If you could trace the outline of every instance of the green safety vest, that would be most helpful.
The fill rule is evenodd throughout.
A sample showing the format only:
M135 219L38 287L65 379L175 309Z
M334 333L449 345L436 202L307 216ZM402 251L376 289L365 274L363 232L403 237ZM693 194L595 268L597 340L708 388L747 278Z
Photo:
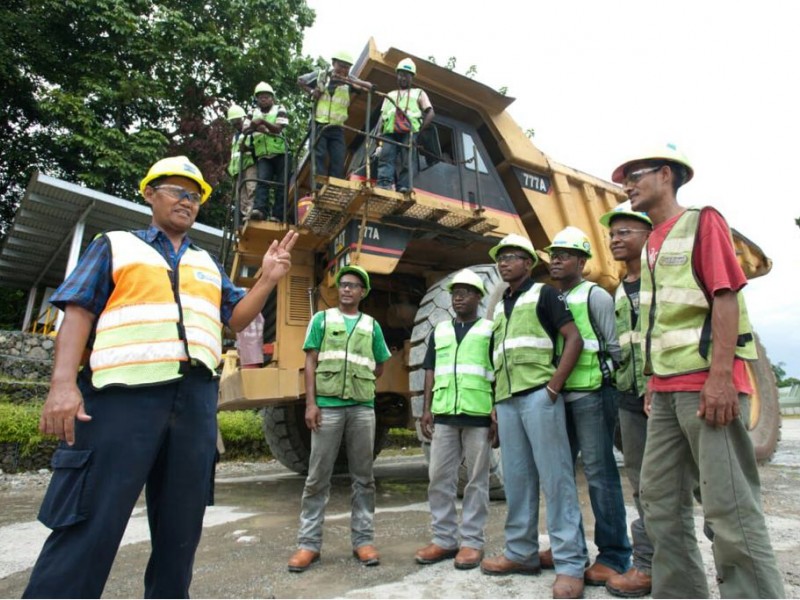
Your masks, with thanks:
M383 133L388 134L395 132L395 125L396 109L398 108L404 112L410 121L412 132L419 132L422 119L422 112L419 106L419 100L422 90L418 88L411 88L408 93L404 93L402 98L398 101L398 95L401 90L393 90L386 95L395 102L390 101L388 98L384 100L381 111L383 123Z
M642 262L648 267L642 271L642 284L640 294L640 311L641 329L643 333L644 371L647 375L669 376L709 370L713 354L711 334L711 305L705 291L699 284L693 266L693 256L697 240L696 234L702 209L690 208L684 212L667 235L658 254L655 267L651 268L648 260L649 240L643 249ZM739 309L738 336L735 356L747 360L757 360L757 353L743 295L737 294ZM714 210L708 207L702 210Z
M328 82L332 73L328 72L320 71L317 78L317 89L321 90L321 95L317 102L315 120L319 123L340 126L345 123L348 116L348 109L350 102L350 93L349 86L345 84L337 85L334 89L333 95L328 92Z
M607 373L609 377L613 368L607 355L605 341L596 329L592 321L589 306L589 298L596 283L584 280L565 294L565 299L574 318L576 326L583 339L583 348L574 367L564 385L564 391L591 391L599 389L603 382L603 372ZM557 340L557 355L562 356L564 344L564 338L559 334Z
M251 151L252 137L248 143L248 136L243 136L240 132L236 132L233 137L232 141L231 158L228 168L228 174L234 177L239 173L240 160L243 159L242 166L243 171L254 164L253 156ZM240 145L244 137L245 148L244 157L241 156Z
M436 357L436 367L434 373L432 413L449 415L462 414L481 416L490 415L492 407L492 382L494 378L489 354L493 323L481 317L468 331L459 344L456 339L455 329L452 321L438 323L434 331Z
M375 375L376 361L373 353L374 319L362 313L350 334L347 333L344 317L336 307L325 311L324 320L324 333L319 353L315 379L317 395L367 402L375 400Z
M641 318L637 322L636 328L632 326L633 320L633 306L621 282L615 293L615 307L617 331L621 350L621 361L616 374L616 388L622 392L631 392L638 397L646 392L646 378L644 378L640 328Z
M256 157L267 157L286 153L286 145L284 139L278 135L274 135L269 133L254 132L253 137L253 144ZM258 108L254 109L253 116L253 120L262 119L272 124L276 122L279 112L284 112L283 108L277 105L273 105L269 112L265 114Z
M493 329L494 345L495 401L500 402L519 392L546 384L555 372L553 341L541 324L536 311L543 284L536 283L518 298L510 317L506 319L502 298L495 307Z

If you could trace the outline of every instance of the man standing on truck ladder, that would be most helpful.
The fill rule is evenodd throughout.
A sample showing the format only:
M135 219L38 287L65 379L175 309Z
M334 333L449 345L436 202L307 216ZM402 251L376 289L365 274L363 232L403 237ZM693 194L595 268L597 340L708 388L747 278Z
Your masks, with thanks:
M398 89L388 93L381 107L382 136L390 141L383 143L379 154L377 187L390 190L394 184L396 191L403 193L409 192L408 149L409 142L413 146L416 135L427 128L434 118L434 111L426 92L419 88L411 88L412 79L416 74L416 64L409 58L404 58L396 66ZM398 155L401 163L396 179L396 163Z
M582 277L586 261L592 256L590 242L585 233L576 227L569 226L555 235L552 244L544 249L551 254L550 274L565 298L583 340L583 349L564 386L567 429L574 464L580 453L595 521L595 543L598 549L597 559L584 573L584 583L594 586L604 586L608 577L628 571L632 547L627 536L626 514L619 473L613 451L614 433L617 420L616 392L612 380L613 371L620 358L613 299L607 291ZM539 554L542 568L553 568L553 556L549 550ZM563 340L560 336L557 341L557 354L561 355Z
M447 288L451 293L455 318L438 323L429 338L427 351L423 366L425 370L423 413L420 422L422 434L431 440L428 494L432 519L433 541L416 552L415 561L421 564L430 564L454 557L454 567L463 570L478 567L482 559L485 540L484 528L489 508L489 479L491 448L496 436L496 425L491 418L493 369L491 359L492 322L478 316L478 306L486 292L481 277L468 268L456 273ZM467 481L464 491L460 537L456 506L458 477L462 458L466 461Z
M358 310L360 302L370 292L370 277L362 267L352 265L342 268L336 275L339 297L338 307L315 313L309 325L303 349L306 353L305 372L306 406L305 421L312 433L308 474L302 495L298 548L288 561L288 571L301 572L320 559L324 515L330 492L330 479L344 437L348 466L352 481L351 541L354 555L364 566L377 566L380 559L374 544L375 485L373 471L375 428L375 380L382 374L383 364L390 356L379 322Z
M51 459L54 471L38 517L51 530L32 572L24 597L100 598L133 509L144 485L152 548L144 579L144 597L188 598L195 551L200 540L205 506L211 497L217 438L218 367L222 355L222 323L238 332L259 313L276 284L289 270L297 232L288 232L281 242L274 241L262 259L262 273L249 292L234 286L216 261L186 236L211 189L198 168L182 155L156 161L140 184L140 191L152 209L152 223L146 231L112 231L92 241L75 269L50 299L66 313L57 338L51 387L40 419L40 430L63 440Z
M252 220L262 220L267 219L282 222L284 218L285 189L283 183L285 175L285 165L287 150L285 141L281 134L289 122L286 108L276 104L273 87L265 82L261 82L255 87L254 94L257 106L254 110L251 126L247 132L253 131L253 144L257 161L258 183L256 189L255 203L251 215ZM270 189L275 190L270 203Z
M651 593L651 573L653 546L646 532L639 494L641 468L646 438L647 416L644 412L644 397L646 388L640 340L639 302L642 249L652 229L652 223L646 213L632 211L627 201L601 217L599 222L609 229L609 245L614 259L625 262L626 272L615 294L616 323L621 352L621 356L616 375L616 385L618 392L619 420L625 469L633 491L633 496L638 515L631 525L631 533L633 545L633 565L627 572L611 576L606 582L606 589L612 594L623 597L641 597Z
M332 68L313 71L298 78L297 83L317 103L314 115L316 124L316 140L312 140L316 175L345 178L345 159L346 151L343 125L347 119L352 94L359 90L370 91L374 86L370 83L348 75L354 61L349 53L339 51L332 56ZM326 157L329 165L326 170Z
M238 209L245 222L250 216L254 202L256 187L257 171L251 133L246 135L244 131L249 128L249 121L245 111L240 105L232 104L228 110L227 119L234 130L231 145L231 157L227 171L233 179L239 204ZM240 185L239 178L240 169L241 169L243 184Z
M677 190L693 177L693 169L685 155L671 143L633 156L614 170L612 181L622 184L634 211L645 211L655 226L643 251L640 313L645 375L650 375L645 407L650 413L642 468L640 494L647 531L653 543L652 588L653 597L708 597L707 581L694 532L692 513L692 482L700 481L704 518L715 534L713 549L721 597L774 598L785 596L761 507L759 477L754 450L741 414L753 390L744 361L757 359L754 338L741 292L747 280L738 262L727 223L713 207L683 208L676 200Z
M539 494L541 489L547 505L547 526L555 561L556 579L553 586L554 598L581 598L584 590L583 575L587 556L581 531L581 517L566 426L564 403L561 391L582 350L583 342L566 303L554 287L532 281L530 274L538 259L533 246L526 237L510 233L488 252L496 262L502 279L510 286L495 308L493 331L494 339L495 409L501 446L509 450L502 453L507 505L504 554L482 560L481 571L488 575L524 574L537 575L541 573L538 551ZM555 340L559 333L565 338L564 350L556 367Z

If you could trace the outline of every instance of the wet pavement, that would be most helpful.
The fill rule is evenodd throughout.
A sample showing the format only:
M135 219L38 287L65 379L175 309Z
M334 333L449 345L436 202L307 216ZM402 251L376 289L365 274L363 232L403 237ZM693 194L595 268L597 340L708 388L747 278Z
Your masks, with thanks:
M288 573L285 562L295 548L300 498L305 478L287 471L275 463L224 463L217 472L216 505L207 512L204 534L196 559L192 595L196 597L365 598L453 598L550 597L554 574L548 571L538 577L515 576L485 577L478 571L456 571L450 561L424 567L414 564L413 553L429 541L429 517L426 499L427 473L421 456L392 458L382 457L376 462L377 491L376 540L382 559L379 567L362 567L351 555L349 524L349 479L345 476L335 476L326 517L322 561L303 574ZM763 497L768 526L789 597L800 597L800 567L796 558L800 547L800 419L785 419L783 439L773 462L761 469ZM0 476L0 597L20 597L47 530L34 520L49 475L31 474L22 476ZM105 598L142 597L142 578L149 552L146 517L140 505L133 516L105 590ZM492 502L487 527L487 556L502 551L505 503ZM717 595L710 545L699 532L703 520L698 509L696 521L712 594ZM593 529L585 482L581 478L579 485L587 532ZM586 588L586 598L612 597L602 588ZM634 515L629 486L623 474L629 521ZM539 537L543 547L548 545L546 536ZM545 531L543 514L539 531ZM589 543L591 555L597 550Z

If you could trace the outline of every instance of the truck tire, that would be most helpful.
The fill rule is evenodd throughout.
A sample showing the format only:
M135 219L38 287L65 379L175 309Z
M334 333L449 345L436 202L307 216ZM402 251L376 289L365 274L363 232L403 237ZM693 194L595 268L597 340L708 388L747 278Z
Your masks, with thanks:
M781 418L777 385L773 371L765 350L756 334L755 339L758 355L758 360L746 364L754 391L751 397L749 432L757 460L761 463L767 463L774 454L781 436Z
M299 474L307 475L311 446L311 431L306 427L304 418L305 410L305 403L301 401L292 404L267 407L263 409L263 431L272 456L287 468ZM376 426L373 456L376 457L385 446L388 436L388 427ZM347 467L346 448L342 443L334 468L334 473L344 473L348 471Z
M424 384L424 370L422 366L427 350L429 336L436 324L454 316L451 306L451 297L445 286L452 280L453 273L431 286L423 298L415 318L415 324L411 334L409 360L409 386L412 396L412 410L417 426L417 432L427 463L430 457L430 443L422 435L418 424L422 411L422 395ZM487 264L469 267L483 279L487 293L481 301L479 312L491 318L494 305L499 297L499 292L505 287L494 264ZM490 471L490 498L494 500L505 500L500 450L495 448L492 452ZM466 467L463 463L459 469L458 493L462 495L466 480Z

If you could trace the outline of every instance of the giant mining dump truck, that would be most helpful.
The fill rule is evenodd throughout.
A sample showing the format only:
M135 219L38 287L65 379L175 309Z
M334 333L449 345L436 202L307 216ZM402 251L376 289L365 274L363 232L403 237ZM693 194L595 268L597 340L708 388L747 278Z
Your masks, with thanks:
M304 422L304 354L302 347L308 322L315 311L338 305L333 274L344 265L357 264L370 272L372 291L362 303L362 310L379 320L392 354L377 385L375 453L379 453L390 427L415 428L422 411L423 362L429 333L436 323L450 317L450 298L444 287L454 272L469 266L484 278L488 291L482 306L486 315L505 287L486 252L502 237L512 232L529 237L537 249L546 247L556 232L572 224L590 235L594 255L586 264L584 276L613 292L625 267L612 258L599 217L627 198L619 186L558 163L538 150L505 110L514 100L474 80L394 48L379 53L372 39L353 66L353 74L385 92L396 88L395 66L410 55L418 67L413 85L426 91L435 109L435 118L417 154L418 168L408 193L375 188L375 150L380 144L380 92L362 93L353 98L346 127L347 158L345 179L318 177L308 153L313 143L306 142L295 170L287 177L287 223L252 220L234 230L231 279L243 288L252 285L265 250L291 226L300 232L290 274L281 281L264 309L267 358L264 368L242 369L234 349L226 353L220 387L219 410L262 408L265 436L273 455L290 470L306 472L310 450L310 433ZM751 406L751 434L760 460L768 459L776 447L780 425L776 385L769 361L759 343L759 360L749 366L756 391ZM767 274L772 262L751 241L734 231L736 249L748 279ZM540 261L532 276L547 282L549 255L539 251Z

